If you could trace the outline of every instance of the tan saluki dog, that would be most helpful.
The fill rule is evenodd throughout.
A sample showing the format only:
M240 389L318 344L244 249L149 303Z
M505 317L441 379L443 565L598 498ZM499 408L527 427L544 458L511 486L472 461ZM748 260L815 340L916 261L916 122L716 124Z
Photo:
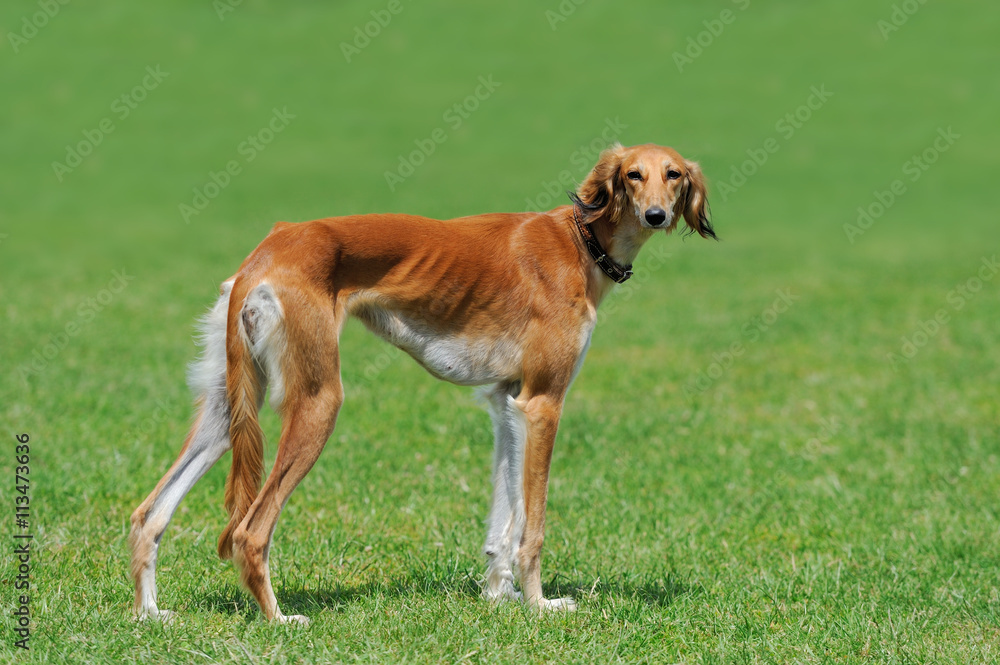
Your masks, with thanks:
M131 517L131 573L135 583L134 612L138 618L170 618L156 603L155 564L162 535L180 501L203 474L231 448L233 456L224 496L230 519L218 543L219 556L234 559L243 581L269 620L306 622L305 617L284 615L279 608L269 577L268 556L277 519L292 492L317 460L334 427L344 394L340 376L339 335L348 315L357 317L374 333L408 353L433 375L457 384L485 386L495 434L492 501L484 550L488 563L483 595L492 599L519 599L538 609L575 609L574 600L543 598L540 567L550 462L564 397L587 352L599 304L615 282L625 280L642 245L657 231L673 232L682 216L691 232L716 237L706 215L706 187L700 168L671 149L654 145L624 147L616 144L605 150L568 205L540 213L487 214L445 221L399 214L377 214L278 224L221 288L221 295L202 323L204 353L191 367L190 382L198 400L198 414L177 460ZM266 388L282 424L275 464L263 485L263 435L257 419ZM515 590L513 570L519 571L521 594Z

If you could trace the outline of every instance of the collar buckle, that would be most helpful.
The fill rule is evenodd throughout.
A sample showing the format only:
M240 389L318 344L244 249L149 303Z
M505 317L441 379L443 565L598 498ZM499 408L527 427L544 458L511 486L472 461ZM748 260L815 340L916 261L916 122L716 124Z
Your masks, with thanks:
M581 223L577 215L577 207L574 203L573 210L573 216L574 222L588 250L598 266L611 279L618 284L625 283L633 274L630 266L622 266L609 257L592 232Z

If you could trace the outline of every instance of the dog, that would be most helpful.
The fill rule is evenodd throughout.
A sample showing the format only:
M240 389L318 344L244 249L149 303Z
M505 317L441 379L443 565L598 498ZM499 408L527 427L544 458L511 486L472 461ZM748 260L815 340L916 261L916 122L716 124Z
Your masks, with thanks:
M286 501L317 460L333 430L344 395L340 377L339 335L348 316L355 316L371 331L409 354L435 377L460 385L484 386L494 431L493 494L484 549L487 565L483 595L492 600L517 599L538 610L575 610L575 600L543 598L540 563L551 456L565 396L585 357L597 318L597 308L612 286L631 277L631 264L646 241L658 231L673 232L683 217L688 233L717 238L708 217L706 184L701 168L672 149L650 144L626 148L616 143L603 152L568 204L540 213L486 214L443 221L401 214L377 214L323 219L299 224L278 223L221 288L221 295L201 323L203 352L192 365L188 382L197 396L198 414L176 461L130 518L131 574L135 584L135 618L170 619L172 612L157 607L155 568L160 540L178 504L201 476L231 448L233 461L224 488L229 520L217 544L220 557L233 559L242 580L269 621L308 623L306 617L281 613L270 580L268 562L273 531ZM263 436L257 415L269 387L269 403L283 419L276 460L263 486Z

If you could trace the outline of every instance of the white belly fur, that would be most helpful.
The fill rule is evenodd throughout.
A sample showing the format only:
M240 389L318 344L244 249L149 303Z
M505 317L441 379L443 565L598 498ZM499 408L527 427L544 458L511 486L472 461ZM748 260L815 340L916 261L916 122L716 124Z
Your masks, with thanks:
M436 377L460 385L482 385L520 378L522 351L516 341L508 338L488 339L473 339L452 335L444 335L432 330L422 322L410 320L397 313L371 303L365 303L352 311L371 331L409 354L429 372Z

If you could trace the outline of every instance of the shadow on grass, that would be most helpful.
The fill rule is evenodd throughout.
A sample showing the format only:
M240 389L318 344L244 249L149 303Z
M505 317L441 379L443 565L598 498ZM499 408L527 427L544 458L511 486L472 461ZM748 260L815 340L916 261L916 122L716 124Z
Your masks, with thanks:
M461 597L479 600L482 588L478 579L469 574L455 571L447 575L434 574L430 570L410 573L387 582L376 582L353 586L297 590L278 586L276 593L280 606L285 614L304 614L308 616L323 610L343 613L350 604L376 598L389 599L413 597ZM558 576L543 584L543 592L547 598L571 597L582 603L605 605L639 604L654 608L666 608L679 597L699 593L700 587L686 584L670 573L659 575L649 574L638 576L622 573L606 578L599 576L596 581L589 582L565 579ZM224 588L205 597L197 605L205 611L240 616L249 621L259 617L260 612L254 599L244 589L228 583Z
M673 603L678 597L692 595L700 591L700 587L686 584L670 572L661 574L648 573L636 576L628 573L621 573L605 577L600 575L594 583L572 582L560 583L557 578L542 588L547 597L558 597L567 595L578 600L590 598L599 604L606 602L637 601L650 607L663 608Z

